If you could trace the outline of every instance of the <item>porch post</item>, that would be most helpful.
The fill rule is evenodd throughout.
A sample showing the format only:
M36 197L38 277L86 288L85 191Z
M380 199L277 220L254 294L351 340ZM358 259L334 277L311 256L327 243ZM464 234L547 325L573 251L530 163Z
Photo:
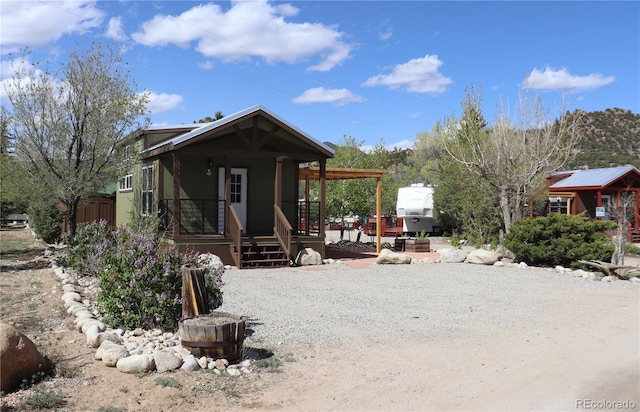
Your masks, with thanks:
M275 159L276 163L275 173L274 186L274 201L276 205L280 208L282 208L282 164L283 160L282 157L278 157Z
M224 178L225 185L224 196L225 204L224 208L225 224L224 233L226 237L229 233L230 221L231 215L230 217L229 209L231 193L231 166L229 156L225 154L225 180Z
M602 194L601 190L598 190L596 193L596 207L601 207L602 205ZM601 220L601 219L596 217L595 220ZM605 212L606 214L606 211Z
M640 228L640 190L636 190L635 193L635 228Z
M376 197L376 231L377 253L380 253L381 249L381 205L382 199L381 190L382 182L381 177L377 178Z
M319 237L324 238L325 234L326 202L326 159L322 158L319 165L319 197L321 204L319 212Z
M180 229L181 205L180 199L181 179L181 167L180 158L177 153L174 152L172 155L173 159L173 210L172 229L172 233L174 238L180 235Z

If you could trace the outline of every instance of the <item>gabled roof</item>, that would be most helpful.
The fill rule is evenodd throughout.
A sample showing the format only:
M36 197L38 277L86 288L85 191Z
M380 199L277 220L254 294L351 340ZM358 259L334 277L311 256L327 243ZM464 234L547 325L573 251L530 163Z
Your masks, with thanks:
M550 178L559 177L565 175L568 177L562 178L548 188L553 191L562 190L574 190L597 189L603 189L620 179L629 176L636 179L640 186L640 170L632 166L624 166L608 168L579 170L558 172L551 175Z
M262 114L272 118L290 130L303 140L320 150L330 157L334 156L334 151L327 146L267 109L259 104L209 123L196 124L193 129L180 134L170 139L161 142L143 150L143 154L151 152L164 146L168 146L174 148L185 145L206 133L223 128L240 119L258 114ZM165 126L163 130L169 129Z

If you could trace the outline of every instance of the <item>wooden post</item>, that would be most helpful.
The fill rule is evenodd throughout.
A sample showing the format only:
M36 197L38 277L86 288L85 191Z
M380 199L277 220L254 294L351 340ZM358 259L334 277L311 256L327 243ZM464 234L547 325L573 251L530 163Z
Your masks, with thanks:
M182 319L192 318L202 314L209 314L208 295L204 275L204 269L200 268L193 268L185 266L182 269Z

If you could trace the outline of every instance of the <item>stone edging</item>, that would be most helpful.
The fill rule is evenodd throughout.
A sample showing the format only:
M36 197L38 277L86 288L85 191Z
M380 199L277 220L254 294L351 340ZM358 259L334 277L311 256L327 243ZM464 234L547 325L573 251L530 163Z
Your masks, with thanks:
M97 280L75 276L67 271L54 258L51 262L51 268L62 284L63 293L61 298L68 314L73 315L76 329L84 334L87 346L96 349L95 359L124 373L166 372L175 370L196 371L207 369L218 375L224 374L232 376L239 376L253 372L251 359L246 359L237 364L230 364L228 360L203 357L197 358L187 349L183 347L178 333L164 333L160 330L150 330L136 329L132 331L111 328L100 320L93 303L88 295L97 293Z

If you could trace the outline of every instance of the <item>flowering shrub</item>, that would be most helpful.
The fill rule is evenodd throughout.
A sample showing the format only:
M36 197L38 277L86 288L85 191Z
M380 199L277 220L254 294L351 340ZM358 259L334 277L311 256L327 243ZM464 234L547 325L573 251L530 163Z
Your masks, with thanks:
M70 261L78 261L75 266L81 268L86 268L89 274L94 274L99 277L101 292L98 297L98 309L106 322L115 327L132 328L159 328L165 330L175 330L182 313L182 266L198 265L198 254L194 253L181 254L175 247L162 247L157 236L120 229L111 231L100 223L83 227L83 232L77 237L76 244L70 248ZM225 268L204 265L205 275L211 309L215 309L222 304L221 277Z
M67 241L67 255L68 265L81 275L95 276L101 266L102 262L106 257L105 254L112 252L111 247L114 242L114 232L107 225L107 221L103 219L98 222L89 223L91 224L78 225L75 237Z

